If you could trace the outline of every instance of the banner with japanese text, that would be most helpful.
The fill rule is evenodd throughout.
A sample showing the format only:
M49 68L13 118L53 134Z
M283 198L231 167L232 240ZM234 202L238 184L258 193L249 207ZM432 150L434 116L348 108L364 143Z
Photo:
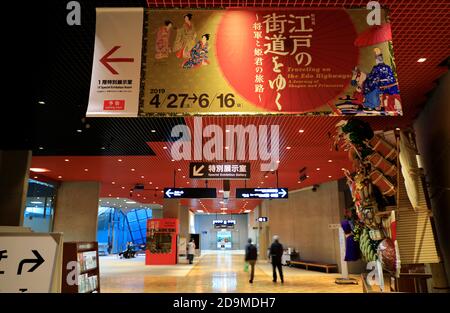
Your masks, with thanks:
M224 10L150 10L146 12L148 20L146 58L144 66L145 84L143 100L140 105L139 116L183 114L288 114L311 115L402 115L402 110L393 53L391 29L382 10L381 25L368 25L366 9L261 9L237 8Z
M96 30L94 54L88 107L86 116L91 117L137 117L139 105L142 43L144 10L140 8L96 8Z

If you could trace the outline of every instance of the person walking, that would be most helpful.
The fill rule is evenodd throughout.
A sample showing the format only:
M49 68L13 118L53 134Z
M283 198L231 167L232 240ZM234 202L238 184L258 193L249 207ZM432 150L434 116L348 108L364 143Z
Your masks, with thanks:
M281 243L279 241L279 237L275 235L273 238L273 242L270 247L270 255L272 264L273 272L273 282L277 282L277 276L276 269L278 269L279 274L281 282L282 283L284 283L284 278L282 268L282 261L281 263L283 252L283 247Z
M250 278L249 283L253 283L254 275L254 271L257 258L257 247L253 244L252 243L252 239L249 238L245 250L245 261L248 262L251 268L250 273Z
M191 240L188 244L187 250L188 248L188 254L189 264L193 264L193 261L196 247L194 238L193 240L192 238Z

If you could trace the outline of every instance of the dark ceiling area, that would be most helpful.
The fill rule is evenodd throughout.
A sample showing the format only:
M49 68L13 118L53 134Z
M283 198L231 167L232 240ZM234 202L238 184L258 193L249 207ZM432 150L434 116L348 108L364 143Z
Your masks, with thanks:
M68 1L57 0L17 2L15 8L7 9L14 23L3 28L15 30L6 33L6 39L12 49L8 51L7 66L11 69L10 84L6 84L4 91L8 96L7 108L11 113L2 114L2 130L1 149L32 149L34 155L152 155L153 151L144 143L155 141L168 141L172 125L184 123L184 118L84 118L88 101L95 34L95 7L148 7L152 9L187 8L217 8L243 6L254 7L364 7L367 1L335 0L331 1L309 0L255 1L177 0L91 1L87 0L79 1L82 9L81 26L68 26L66 22ZM448 34L450 30L450 2L445 0L408 1L404 0L388 1L379 1L385 7L389 8L393 30L394 48L406 117L390 118L392 124L407 124L411 122L426 101L426 95L432 91L436 80L447 70L450 41ZM417 63L417 59L424 56L428 61L423 64Z

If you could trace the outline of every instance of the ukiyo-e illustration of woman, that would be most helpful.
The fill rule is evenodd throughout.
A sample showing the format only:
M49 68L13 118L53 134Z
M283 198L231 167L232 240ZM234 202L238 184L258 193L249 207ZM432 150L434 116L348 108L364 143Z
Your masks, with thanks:
M208 55L208 41L210 37L210 35L208 34L204 34L201 39L191 50L190 53L190 58L183 63L183 68L188 69L194 68L197 67L207 65L209 64Z
M183 58L189 58L189 54L191 50L195 44L196 38L196 34L194 26L192 22L192 15L193 14L189 13L184 16L184 23L182 27L177 30L177 35L175 41L173 50L178 58L182 59Z
M161 26L158 30L156 36L155 57L158 60L168 58L171 51L170 44L169 46L170 37L173 25L172 21L167 20L164 22L164 26Z

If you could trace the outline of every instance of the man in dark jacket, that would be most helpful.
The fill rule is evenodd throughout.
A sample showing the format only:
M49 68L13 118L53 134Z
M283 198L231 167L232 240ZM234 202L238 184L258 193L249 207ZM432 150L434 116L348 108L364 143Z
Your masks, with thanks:
M250 274L250 278L249 282L252 283L253 283L254 275L254 271L255 265L257 258L257 250L256 246L252 244L252 239L248 239L248 244L246 245L245 252L245 261L248 262L251 268Z
M282 244L279 243L279 239L278 236L274 236L273 239L273 243L271 244L270 251L270 255L272 263L273 271L273 282L277 282L277 276L276 269L278 268L279 275L282 283L284 283L284 279L282 269L282 261L281 263L283 252L283 248Z

